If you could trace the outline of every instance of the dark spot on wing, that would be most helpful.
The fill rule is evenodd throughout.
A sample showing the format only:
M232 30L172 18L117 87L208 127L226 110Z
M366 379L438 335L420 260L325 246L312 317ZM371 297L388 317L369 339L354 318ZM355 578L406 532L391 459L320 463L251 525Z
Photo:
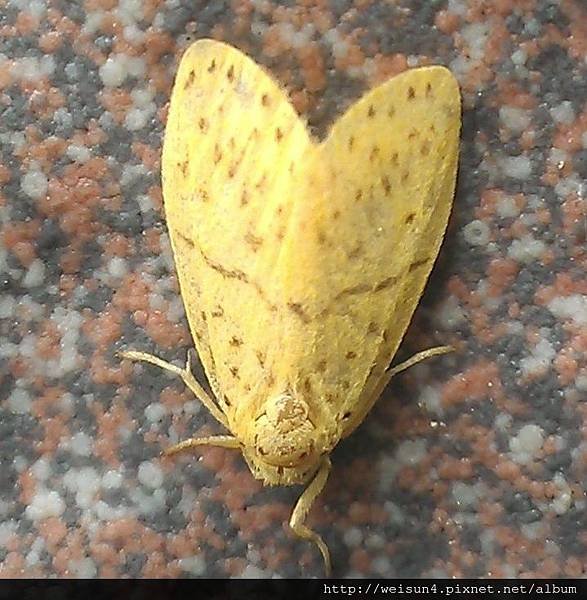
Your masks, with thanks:
M229 343L231 346L236 347L240 347L243 343L242 339L237 337L238 336L234 336L230 339Z
M222 306L218 305L217 305L214 310L211 311L210 315L215 318L220 318L224 316L224 311Z
M368 113L367 114L369 118L373 118L375 116L376 112L374 107L372 106L374 105L370 105L368 109Z
M357 355L356 354L354 351L348 351L345 356L346 359L352 359L356 358Z
M231 65L228 70L227 73L227 78L231 83L234 79L234 65Z
M409 268L409 272L412 272L418 268L427 264L429 260L429 257L422 259L414 262L410 264Z
M406 224L411 224L414 220L416 215L415 213L411 213L407 215L404 222Z
M216 143L214 149L214 156L213 158L214 164L218 164L222 159L222 152L218 143Z
M310 323L310 317L305 311L303 307L300 303L288 302L287 307L295 314L305 323Z
M195 74L194 70L191 70L188 76L184 85L184 90L185 90L191 86L192 86L193 83L195 78Z
M416 93L415 94L415 90L411 85L408 89L407 98L408 100L412 100L415 99Z
M377 292L387 288L391 287L396 284L397 280L397 277L392 276L383 280L376 285L373 292Z
M247 244L252 248L253 252L257 252L263 243L263 238L256 236L251 232L247 232L244 239Z
M210 64L207 69L209 73L212 73L216 68L216 62L213 58Z
M390 195L389 194L391 190L391 185L387 176L383 176L381 179L381 182L384 189L386 195Z

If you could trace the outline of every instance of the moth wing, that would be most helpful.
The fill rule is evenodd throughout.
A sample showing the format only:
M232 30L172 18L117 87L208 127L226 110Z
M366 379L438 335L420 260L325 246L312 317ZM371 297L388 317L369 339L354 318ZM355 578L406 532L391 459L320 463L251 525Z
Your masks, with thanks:
M319 156L308 179L307 201L296 204L283 256L282 272L292 272L287 284L287 304L307 325L288 340L288 351L294 353L297 386L313 409L335 443L338 436L347 434L360 423L381 391L378 387L410 321L440 247L451 208L456 177L460 123L460 97L457 82L448 70L437 65L404 72L369 92L340 118L319 148Z
M211 386L233 430L247 420L234 417L244 398L269 387L266 363L278 350L281 344L274 333L277 300L270 284L280 250L276 234L284 231L287 211L282 206L289 194L291 164L304 157L309 141L306 129L278 85L244 54L224 44L210 40L201 40L191 46L181 59L170 103L162 157L162 173L165 210L181 290L192 335Z

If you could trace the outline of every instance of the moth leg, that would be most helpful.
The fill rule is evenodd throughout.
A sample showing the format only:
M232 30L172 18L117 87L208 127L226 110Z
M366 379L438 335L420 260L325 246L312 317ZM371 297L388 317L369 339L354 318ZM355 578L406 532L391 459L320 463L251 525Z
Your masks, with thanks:
M384 375L385 387L393 377L399 373L422 361L434 356L440 355L452 352L455 350L453 346L440 346L432 348L417 353L405 361L394 367L389 368Z
M186 367L182 369L170 363L150 354L131 350L118 352L120 356L131 360L147 362L178 375L191 392L201 401L215 418L229 430L228 422L225 416L215 402L206 392L194 377L191 371L191 362L189 352L186 362Z
M198 446L205 445L236 449L240 448L240 445L238 441L235 437L226 435L218 435L199 438L190 438L168 448L163 451L164 455L169 456L189 449L193 449Z
M330 576L331 572L331 565L330 554L327 546L321 537L314 531L305 525L306 518L310 509L317 497L322 491L326 482L331 469L331 462L328 456L323 459L323 461L316 474L312 480L299 498L292 512L289 523L291 528L297 536L307 540L313 541L318 547L322 555L325 565L326 576Z

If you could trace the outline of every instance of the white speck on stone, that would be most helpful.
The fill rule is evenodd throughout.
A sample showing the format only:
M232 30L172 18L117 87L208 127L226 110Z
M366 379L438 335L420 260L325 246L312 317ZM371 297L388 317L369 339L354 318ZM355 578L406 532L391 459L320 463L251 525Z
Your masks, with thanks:
M188 415L194 415L198 414L201 410L202 406L200 402L195 400L190 401L182 403L182 408L183 414Z
M532 523L522 524L520 528L524 536L529 540L535 541L539 539L544 536L544 523L540 522L536 522Z
M126 259L119 257L114 256L109 262L107 268L110 275L117 278L121 278L125 276L128 271Z
M576 194L580 197L585 197L585 182L575 173L569 176L561 178L554 187L555 192L559 198L564 199L570 194Z
M382 535L375 533L370 533L366 538L364 544L366 548L376 550L381 550L386 544L386 539Z
M522 49L518 49L511 54L511 59L513 63L517 66L521 66L525 64L527 60L528 56L526 51Z
M27 288L32 288L40 286L44 282L45 267L44 263L39 259L34 259L28 269L22 281L23 286Z
M163 483L163 473L160 467L150 461L144 461L139 465L138 472L138 479L143 485L152 489L156 489L161 487Z
M0 547L5 546L11 539L15 533L18 527L17 523L14 519L11 519L0 522Z
M128 25L123 28L123 36L125 40L134 45L138 45L143 41L145 37L145 33L135 25Z
M136 201L139 207L140 211L144 214L153 209L154 205L152 199L147 195L140 195L136 197Z
M491 30L488 23L481 22L464 25L461 30L461 34L468 46L468 55L471 60L476 61L483 59L485 55L486 43Z
M93 449L93 442L92 438L83 432L78 432L72 436L69 442L69 449L75 454L79 456L91 456Z
M541 240L533 238L529 233L520 239L513 240L508 249L508 256L516 261L524 263L530 263L540 259L546 249L545 243Z
M516 203L514 198L510 196L502 196L496 203L496 211L498 215L502 218L513 218L519 215L519 210Z
M511 131L518 134L527 129L531 122L531 112L527 110L512 106L502 106L499 110L499 117L504 126Z
M583 375L580 375L576 378L575 383L577 390L584 392L587 392L587 374Z
M496 416L494 423L495 427L500 431L504 432L508 430L511 426L513 421L513 417L509 414L505 413L501 413Z
M548 161L554 165L559 169L562 169L570 158L568 152L559 148L554 147L550 149L548 157Z
M146 71L146 64L145 60L139 57L128 57L127 60L128 71L131 76L137 78L141 78L145 75Z
M544 547L546 555L555 556L561 556L561 548L556 542L551 539L547 539L544 543Z
M560 515L564 514L571 508L573 500L572 495L572 491L563 475L557 472L553 478L553 482L559 491L551 504L552 509L556 514Z
M532 173L532 165L530 159L526 156L520 155L522 156L516 156L504 157L499 161L501 169L504 175L519 180L524 180L529 178Z
M495 546L495 532L490 528L482 531L479 538L483 556L491 556L494 554Z
M52 470L48 461L44 458L39 458L31 467L31 472L35 478L39 481L44 481L48 479L52 473Z
M253 565L247 565L241 574L241 578L246 579L260 579L267 578L267 573L263 570Z
M522 427L516 436L510 439L509 443L509 447L512 454L512 459L519 464L528 464L535 457L542 447L544 440L544 434L542 429L538 426L534 424L529 424Z
M417 464L426 456L427 450L427 444L425 439L418 439L416 440L407 440L400 444L395 453L395 457L402 465L413 465Z
M120 471L112 470L108 470L102 477L102 487L109 490L116 489L120 488L124 480L123 475Z
M137 88L131 92L131 96L134 106L138 108L146 108L153 109L153 91L148 88Z
M550 311L558 318L570 321L579 326L583 326L587 325L587 295L575 294L567 296L557 296L550 301L547 306Z
M30 170L21 178L21 188L24 193L31 198L37 200L44 198L46 196L48 185L48 179L43 172L36 170Z
M117 15L123 24L130 25L142 20L144 17L143 4L143 0L119 0L116 10Z
M67 156L74 162L82 164L86 162L90 159L92 155L88 147L82 145L72 144L68 146L66 152Z
M13 318L15 314L16 302L13 296L6 296L4 297L0 297L0 319L6 319Z
M390 573L393 568L389 559L387 556L378 556L372 560L372 568L374 572L383 577L389 577Z
M151 112L147 110L136 108L131 108L127 113L125 117L125 126L128 130L133 131L137 131L144 128L148 124L151 117Z
M123 54L111 54L103 65L99 69L99 74L103 84L107 87L117 87L123 84L130 73L129 70L129 57Z
M576 117L573 107L572 102L566 100L550 109L550 113L554 121L558 123L569 125L573 123Z
M30 412L32 404L31 396L28 391L19 387L15 387L12 391L8 398L7 405L10 411L17 414L26 414Z
M98 500L93 506L97 519L104 521L112 521L130 516L132 514L127 506L111 506L102 500Z
M466 0L449 0L447 7L448 12L462 17L466 16L468 9Z
M343 540L346 546L350 548L356 548L362 543L363 539L363 535L360 529L356 527L351 527L346 530L343 536Z
M161 488L155 489L152 494L147 493L141 488L130 490L130 498L135 504L139 514L152 516L162 512L166 509L166 491Z
M123 187L131 185L136 181L146 176L148 172L145 166L141 164L137 165L126 165L122 172L121 178L120 182Z
M196 577L202 577L206 572L207 568L207 564L202 556L197 555L197 556L186 557L178 559L177 563L181 570L190 574Z
M531 351L531 355L520 360L520 369L524 375L529 375L540 374L549 368L556 354L556 353L551 343L545 339L541 339L534 347Z
M34 495L30 504L26 507L25 512L26 516L31 520L36 521L52 517L59 517L64 511L66 507L65 503L57 491L41 488L37 488L37 491Z
M535 37L540 34L541 30L541 26L537 19L533 18L524 21L524 32L528 34L532 37Z
M463 233L466 241L471 245L478 246L484 246L489 242L490 236L490 229L488 225L482 221L478 220L474 220L466 225L463 229Z
M76 504L83 509L88 509L93 505L97 493L100 487L101 478L93 467L85 467L78 469L72 468L63 476L63 483L70 491L75 493Z
M51 368L55 370L51 375L55 377L61 376L77 368L80 362L80 358L77 349L77 344L79 337L79 332L83 319L80 314L74 310L69 310L63 307L57 306L50 318L52 322L56 325L61 337L60 348L61 352L58 362L53 361Z
M401 525L404 524L406 520L404 512L399 505L391 501L385 501L383 506L384 510L388 513L390 525L391 524Z
M421 393L420 393L417 401L418 405L424 407L426 411L434 415L439 416L444 415L444 411L441 400L442 400L440 391L437 387L429 386L424 386Z
M69 572L73 574L75 578L84 579L92 579L96 577L97 573L97 568L95 562L91 558L87 557L79 560L72 560L68 562Z
M69 128L73 126L73 119L71 113L67 111L68 110L60 106L53 114L52 121L57 125L62 127Z
M153 402L146 407L144 413L147 420L152 423L157 423L161 421L166 415L167 411L164 405L158 402Z
M455 502L460 510L469 510L476 507L480 496L480 488L476 485L471 485L458 481L452 485L452 495Z
M105 14L103 11L91 11L86 13L86 16L84 24L82 28L82 32L86 34L94 34L100 30Z

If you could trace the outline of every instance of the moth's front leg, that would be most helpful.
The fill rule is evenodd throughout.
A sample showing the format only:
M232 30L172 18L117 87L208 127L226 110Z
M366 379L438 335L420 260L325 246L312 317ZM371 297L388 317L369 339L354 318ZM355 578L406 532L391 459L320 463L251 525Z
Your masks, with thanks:
M317 497L322 492L331 469L331 462L328 456L325 456L316 474L298 500L292 512L289 524L296 535L304 539L312 541L317 545L324 559L326 575L330 577L331 571L331 565L330 554L327 546L321 537L314 531L305 525L306 518L310 509Z
M193 376L191 369L190 353L188 353L185 369L182 369L153 355L138 351L131 350L118 352L120 356L134 361L141 361L150 363L179 376L188 388L208 409L213 416L224 426L229 429L227 418L214 401L206 392Z

